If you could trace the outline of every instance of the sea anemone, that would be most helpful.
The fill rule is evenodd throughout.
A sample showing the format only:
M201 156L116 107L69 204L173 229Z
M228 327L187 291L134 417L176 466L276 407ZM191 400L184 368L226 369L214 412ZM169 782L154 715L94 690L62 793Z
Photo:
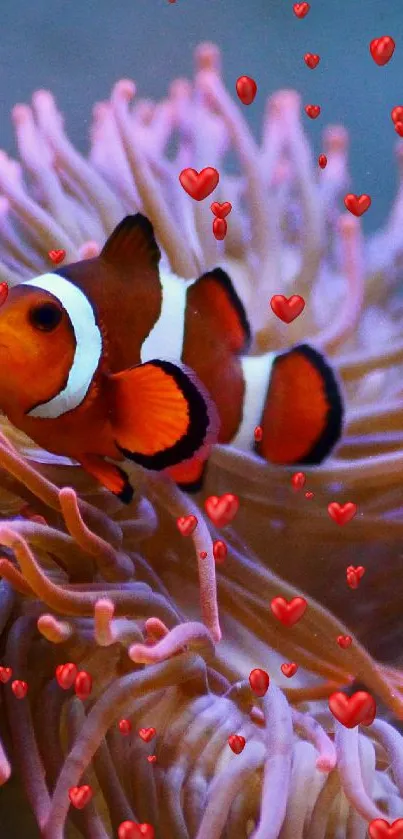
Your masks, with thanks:
M13 113L21 164L0 154L0 280L12 284L49 269L49 251L63 248L68 262L96 255L122 216L141 210L152 220L166 265L186 279L220 263L232 275L255 332L254 354L308 339L330 356L344 384L348 407L345 434L337 452L320 469L304 469L311 499L291 485L292 470L276 468L227 446L214 448L202 497L190 501L167 479L133 467L136 499L125 508L70 461L41 451L3 418L0 442L0 621L4 675L0 782L7 784L12 771L20 778L43 839L154 836L158 839L278 839L364 838L371 819L403 817L403 738L381 715L403 720L403 681L395 641L402 586L394 573L403 526L400 513L401 430L402 304L398 293L403 245L403 186L384 230L365 242L359 220L340 211L349 185L346 130L328 127L322 141L328 164L322 171L315 163L301 120L299 95L292 91L278 92L268 100L260 147L221 80L219 51L210 44L197 48L195 81L175 80L164 102L137 101L133 82L118 81L109 100L95 106L89 158L82 157L69 142L51 93L35 92L31 107L17 104ZM182 168L216 166L221 177L213 199L233 203L225 240L213 238L210 208L187 197L177 178ZM372 725L348 730L332 716L326 703L330 693L351 687L358 679L378 700L378 717ZM205 518L203 499L226 491L239 495L240 509L232 525L220 532ZM287 327L274 317L267 302L274 293L301 294L308 301L302 316ZM92 676L92 690L84 699L60 687L55 668L69 662ZM291 628L281 625L269 607L273 597L307 598L307 613ZM353 521L340 527L325 509L334 500L354 502L359 510ZM89 783L95 794L82 811L70 807L69 789ZM255 667L270 673L270 687L261 699L252 691L248 678ZM346 565L354 560L366 568L356 592L346 586ZM191 537L179 534L175 519L192 513L199 521ZM229 552L222 564L213 562L213 540L224 539ZM227 742L233 733L246 739L244 751L233 755ZM299 664L292 686L279 667L286 660ZM227 175L223 163L228 152L234 155L240 171ZM27 695L19 699L11 687L16 679L28 683ZM138 729L157 729L149 746L138 736ZM346 650L337 646L337 636L350 634L353 642ZM124 735L117 723L129 719L133 732ZM377 632L388 640L388 650L381 649ZM141 831L123 822L151 825ZM327 609L347 618L348 627Z

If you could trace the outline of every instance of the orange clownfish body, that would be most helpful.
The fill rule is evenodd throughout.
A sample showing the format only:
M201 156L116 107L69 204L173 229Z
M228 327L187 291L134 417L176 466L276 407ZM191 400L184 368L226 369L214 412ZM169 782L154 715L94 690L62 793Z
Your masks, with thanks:
M166 470L184 489L198 490L211 446L216 441L248 450L254 449L254 428L260 424L263 434L258 453L273 463L318 463L326 456L341 434L342 405L335 377L320 354L304 344L278 356L272 353L256 358L245 355L251 336L245 312L227 274L218 267L191 283L159 269L160 253L150 222L142 215L126 216L108 240L99 257L68 265L12 288L0 309L0 406L11 422L47 451L77 459L92 476L127 503L134 494L125 472L113 462L128 458L151 470Z

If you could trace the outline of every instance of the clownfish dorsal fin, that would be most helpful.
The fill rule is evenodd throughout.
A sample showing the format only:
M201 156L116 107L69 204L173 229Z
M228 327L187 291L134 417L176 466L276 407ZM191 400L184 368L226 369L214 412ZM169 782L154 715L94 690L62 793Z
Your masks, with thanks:
M237 354L245 353L249 347L251 339L251 331L244 306L238 295L228 274L222 268L215 268L201 276L188 290L188 302L205 317L211 325L228 345L231 351Z
M141 275L143 271L158 268L161 254L155 238L152 224L143 214L138 214L126 216L115 229L105 244L100 254L100 258L119 270L128 273L135 269L137 275Z

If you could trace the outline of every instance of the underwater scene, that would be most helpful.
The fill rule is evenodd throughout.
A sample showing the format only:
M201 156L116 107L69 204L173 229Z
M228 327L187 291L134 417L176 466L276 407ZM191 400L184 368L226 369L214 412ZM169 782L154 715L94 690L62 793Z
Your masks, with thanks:
M403 839L403 8L401 1L283 0L35 0L2 0L0 132L0 839Z

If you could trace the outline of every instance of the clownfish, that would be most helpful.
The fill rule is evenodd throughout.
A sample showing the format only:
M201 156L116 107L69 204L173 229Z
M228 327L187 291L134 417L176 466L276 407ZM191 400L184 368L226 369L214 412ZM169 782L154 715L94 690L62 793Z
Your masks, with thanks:
M254 450L273 464L319 464L341 436L343 407L336 377L321 354L304 344L280 354L270 353L256 357L246 355L252 337L245 310L227 273L218 267L189 282L159 268L161 256L150 221L140 214L125 217L110 236L98 257L67 265L12 287L0 309L0 408L11 422L45 450L77 460L88 473L127 504L134 494L126 473L117 464L127 458L150 470L166 471L186 491L199 491L212 443L227 443L246 451ZM255 444L255 426L262 427L262 442Z

